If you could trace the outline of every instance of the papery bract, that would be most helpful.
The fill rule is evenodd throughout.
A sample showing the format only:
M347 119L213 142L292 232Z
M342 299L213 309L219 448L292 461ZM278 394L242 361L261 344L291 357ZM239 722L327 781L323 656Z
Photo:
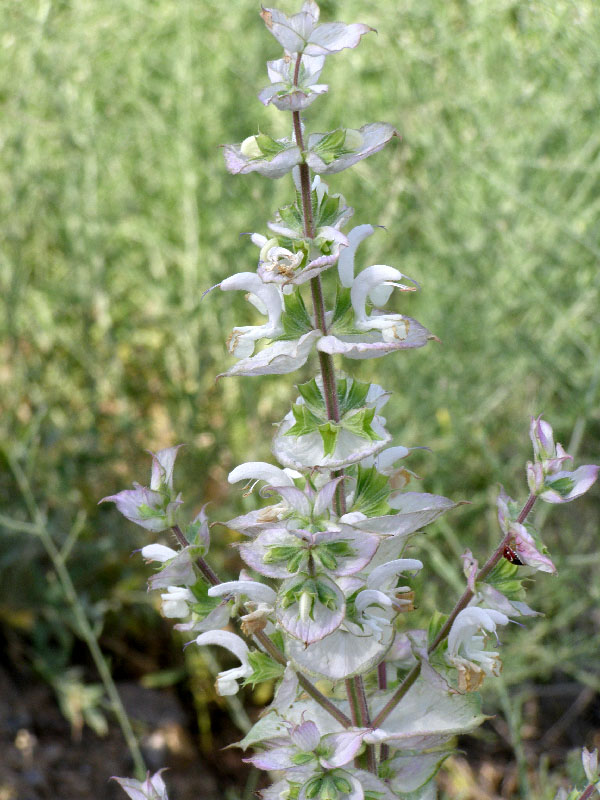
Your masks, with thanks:
M111 779L117 781L131 799L132 800L169 800L167 793L166 787L161 775L164 770L163 768L150 777L150 772L144 781L138 781L134 779L114 777Z
M302 7L302 11L289 17L276 8L263 8L261 15L268 29L288 53L303 53L314 56L329 55L347 48L353 48L357 46L362 36L372 30L369 26L358 23L349 24L339 23L330 23L318 24L319 16L319 6L312 0L307 0Z

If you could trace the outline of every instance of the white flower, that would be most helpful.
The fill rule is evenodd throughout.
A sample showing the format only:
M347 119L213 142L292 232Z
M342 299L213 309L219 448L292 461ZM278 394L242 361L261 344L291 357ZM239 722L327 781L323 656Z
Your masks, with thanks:
M245 580L224 582L212 587L208 591L208 595L212 597L217 597L226 595L245 596L257 603L265 603L273 607L277 597L276 592L270 587L257 581Z
M141 550L142 557L147 561L157 561L163 563L177 556L177 552L171 548L157 543L144 546Z
M219 286L223 291L236 290L244 290L249 293L246 297L260 312L268 315L268 322L260 326L246 326L234 328L228 342L228 350L238 358L245 358L252 355L256 341L262 338L275 338L283 333L283 328L281 324L281 317L284 308L282 292L275 284L265 284L256 273L242 272L233 275L221 282Z
M239 689L237 681L249 677L253 671L248 659L249 649L245 642L237 635L227 631L217 631L213 630L201 634L194 640L197 645L216 645L226 648L240 660L242 666L224 671L218 674L216 682L216 691L221 696L228 696L236 694Z
M485 637L487 633L495 633L497 625L506 625L510 619L504 614L496 610L479 608L473 606L465 609L458 614L451 628L448 638L447 660L459 670L459 691L474 691L481 685L484 675L500 675L501 664L498 651L485 651Z
M266 462L247 462L238 466L228 474L228 482L233 484L243 480L252 481L252 489L258 481L264 481L269 485L275 487L294 487L294 478L302 477L300 472L288 468L282 469Z
M181 618L186 617L189 613L188 603L196 601L193 594L187 587L172 586L168 586L166 593L161 594L162 606L162 612L165 617L170 618Z
M351 300L355 315L355 324L357 329L362 331L377 330L381 332L383 341L388 342L405 339L408 334L409 324L404 316L397 314L366 314L366 301L371 292L381 286L395 287L405 291L416 291L416 285L410 286L400 282L405 279L414 284L414 282L392 267L385 265L373 265L362 271L353 282L351 290Z

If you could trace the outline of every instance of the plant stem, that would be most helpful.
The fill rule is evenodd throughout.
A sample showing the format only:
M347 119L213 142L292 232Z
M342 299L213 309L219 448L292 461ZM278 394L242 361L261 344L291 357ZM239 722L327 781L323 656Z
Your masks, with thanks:
M385 661L381 661L377 667L378 675L378 687L381 691L385 691L387 688L387 670ZM389 746L384 742L380 747L380 761L383 762L389 757Z
M330 354L319 352L319 360L323 385L323 391L328 419L339 423L340 416L333 358ZM308 165L304 162L299 165L300 182L303 214L304 236L313 241L315 234L312 204L310 171ZM362 676L358 676L351 681L346 681L346 689L353 720L361 720L362 724L369 725L370 718ZM314 312L315 324L323 333L327 335L326 312L320 276L318 275L310 281ZM345 481L340 480L335 495L336 510L339 516L346 514ZM304 143L299 110L292 113L296 143L302 152L304 152ZM369 745L366 752L368 769L375 774L378 774L374 746ZM296 61L294 75L294 84L297 85L302 56L299 52ZM333 477L344 477L344 470L337 470L332 473Z
M409 672L394 694L373 720L373 727L379 727L403 698L419 676L422 667L418 662ZM429 655L446 639L455 620L459 613L467 607L474 595L474 591L467 587L453 609L445 623L428 649ZM513 534L509 531L477 574L475 583L483 581L503 556L504 550L511 540ZM517 522L522 524L534 506L537 496L531 493L519 515Z
M363 679L360 675L354 677L352 680L354 684L356 697L357 697L362 726L371 727L371 721ZM378 774L376 751L374 745L366 745L366 754L367 770L376 775Z

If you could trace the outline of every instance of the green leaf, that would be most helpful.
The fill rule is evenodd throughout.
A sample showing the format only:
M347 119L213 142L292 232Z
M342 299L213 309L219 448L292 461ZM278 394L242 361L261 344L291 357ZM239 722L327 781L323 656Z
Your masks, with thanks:
M338 607L338 598L334 590L328 585L316 580L316 594L320 603L328 608L328 609L333 610Z
M337 540L321 545L321 547L325 547L332 553L340 557L349 557L355 554L354 548L350 545L349 541L344 539Z
M286 562L296 554L299 548L291 545L274 545L269 547L268 547L263 557L263 563L268 564L277 563L282 561Z
M338 540L336 541L323 543L318 546L314 552L321 562L324 568L328 570L333 570L338 567L338 557L349 557L354 555L355 551L349 544L347 540Z
M268 636L275 646L283 653L285 647L285 643L283 634L281 630L277 630Z
M365 468L359 465L358 470L354 500L351 511L359 511L369 516L378 516L389 512L389 508L387 502L390 492L389 482L388 478L377 471L375 467Z
M303 549L298 549L292 557L288 560L287 568L290 573L294 573L298 571L302 562L306 555L306 551Z
M292 760L293 763L298 766L302 766L307 764L316 759L315 753L309 752L300 752L293 755Z
M296 204L290 204L279 209L278 210L279 217L286 225L302 235L304 230L303 223L303 216Z
M292 410L295 420L295 424L287 431L285 435L290 436L300 436L315 432L320 429L321 421L303 404L293 404Z
M329 456L333 454L337 441L338 436L341 428L339 424L329 420L325 423L319 425L318 429L323 441L324 451L324 456Z
M283 665L279 664L267 655L259 651L249 652L248 661L253 670L252 674L245 680L243 685L250 685L253 687L262 682L274 680L282 676L284 669Z
M166 515L164 510L151 507L146 504L141 504L137 507L137 511L140 519L150 519L154 518L165 519Z
M299 339L301 336L314 329L314 327L305 305L304 301L299 291L296 291L288 295L284 295L284 311L281 318L281 322L284 330L284 334L278 338L281 340L292 340Z

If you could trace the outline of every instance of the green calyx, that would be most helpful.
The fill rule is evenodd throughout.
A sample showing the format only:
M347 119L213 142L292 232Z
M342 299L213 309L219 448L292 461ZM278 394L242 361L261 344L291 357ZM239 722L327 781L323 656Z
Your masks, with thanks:
M248 661L253 670L252 674L244 680L244 684L254 687L258 684L269 681L276 680L282 676L284 671L284 667L265 654L259 651L249 652Z
M321 435L325 456L334 454L340 432L344 430L367 440L375 441L381 438L372 427L376 412L375 408L365 405L370 385L349 379L340 379L337 383L337 398L340 417L339 423L328 418L326 404L321 390L315 379L297 387L304 402L293 405L294 424L285 434L289 436L301 436L317 432Z
M356 474L356 487L351 511L359 511L369 517L382 515L390 512L387 500L390 493L389 481L387 477L378 472L375 467L366 468L359 465Z
M311 149L325 164L329 164L341 156L354 152L354 148L348 148L346 145L347 131L344 129L338 129L327 134Z
M255 141L264 159L270 160L273 158L285 149L285 145L277 141L267 134L260 133L255 136Z

